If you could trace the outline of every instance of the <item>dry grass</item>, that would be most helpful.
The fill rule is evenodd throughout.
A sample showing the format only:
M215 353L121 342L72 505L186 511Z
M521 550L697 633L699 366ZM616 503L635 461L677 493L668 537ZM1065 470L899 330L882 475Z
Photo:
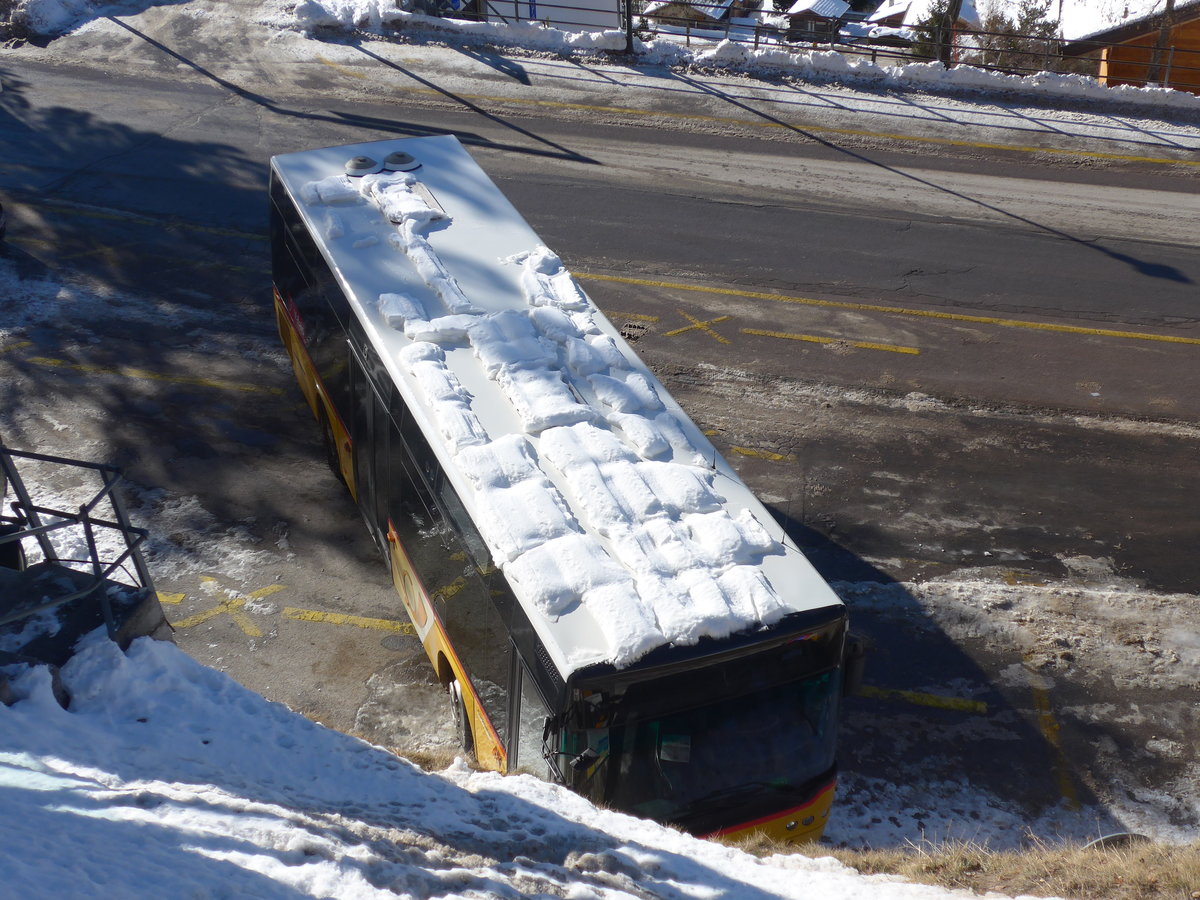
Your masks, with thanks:
M483 771L472 755L464 754L461 749L453 748L429 750L417 750L409 748L392 748L393 752L418 766L428 772L439 772L444 770L454 763L456 757L462 757L469 767L477 771Z
M1010 896L1025 895L1068 898L1072 900L1200 900L1200 842L1182 846L1142 842L1107 848L1033 846L1021 851L997 852L969 842L952 842L937 845L925 844L894 850L834 850L816 845L798 850L810 856L832 856L863 874L892 874L915 882L984 893L992 891ZM758 855L780 852L794 852L798 849L760 839L752 839L738 845Z

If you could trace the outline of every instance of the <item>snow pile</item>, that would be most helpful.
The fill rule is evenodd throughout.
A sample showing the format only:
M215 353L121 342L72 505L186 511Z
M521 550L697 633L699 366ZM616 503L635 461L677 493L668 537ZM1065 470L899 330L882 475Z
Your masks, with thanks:
M792 51L720 39L716 31L710 44L693 35L693 47L663 38L645 42L635 37L633 50L639 61L652 64L707 66L763 75L798 74L815 81L834 81L891 89L914 88L944 92L980 91L1037 95L1189 110L1200 110L1200 96L1165 88L1123 86L1107 87L1090 77L1044 73L1022 77L963 66L948 69L940 62L887 65L833 51ZM383 25L413 31L451 32L470 41L567 54L604 51L617 52L625 50L625 34L619 31L586 32L566 31L530 22L494 23L439 18L391 10L377 21L375 0L307 0L296 8L296 26L305 33L321 27L378 32ZM1077 36L1137 17L1135 12L1147 4L1123 4L1120 15L1113 9L1088 10L1080 0L1063 14Z
M120 897L210 896L382 898L567 896L583 900L606 900L650 895L682 898L811 897L913 900L953 896L945 890L856 875L833 860L780 855L763 860L625 815L597 809L576 794L530 777L474 773L460 763L440 774L428 774L380 749L325 728L247 691L223 674L197 664L172 645L141 638L126 654L95 632L61 672L71 702L69 711L57 706L47 669L12 669L13 707L0 706L0 779L6 799L0 812L0 838L6 849L5 890L10 896Z
M722 40L724 32L715 31L707 42L699 31L692 34L690 47L668 37L647 41L634 38L632 50L639 62L654 65L692 65L716 67L756 75L798 74L813 81L834 81L876 89L917 88L942 92L980 91L1095 100L1185 111L1200 109L1200 97L1186 92L1154 87L1104 86L1089 77L1043 73L1027 76L1008 75L962 66L947 70L941 63L885 65L831 51L793 51ZM263 19L264 24L309 34L323 30L379 32L399 28L411 33L452 34L471 43L512 47L565 55L625 52L627 35L621 30L578 31L555 28L531 21L481 22L431 16L401 10L390 0L306 0ZM123 12L114 6L90 0L19 0L13 17L37 34L58 35L103 16ZM1063 0L1062 29L1067 39L1076 39L1157 11L1161 0ZM1016 0L1001 0L1010 7L1015 10Z
M731 516L713 487L714 476L648 378L596 324L594 308L556 254L542 245L499 261L520 268L519 283L527 306L485 313L472 304L422 232L447 214L430 206L415 177L403 172L382 172L357 178L341 175L304 183L299 194L307 206L332 209L362 202L373 205L394 228L388 240L403 253L443 308L430 311L427 302L403 292L383 292L375 304L387 324L411 340L396 356L403 372L412 379L450 452L474 489L469 505L493 558L536 611L551 622L580 608L588 611L604 639L605 657L594 659L595 650L565 651L571 668L603 660L625 667L663 644L692 644L706 636L723 637L755 624L772 624L789 611L771 583L756 567L765 557L783 550L746 508ZM475 407L478 402L448 365L447 353L464 354L467 349L515 414L523 434L489 435Z
M13 12L13 21L20 23L36 34L53 35L61 34L82 23L102 15L104 4L98 4L85 0L19 0Z

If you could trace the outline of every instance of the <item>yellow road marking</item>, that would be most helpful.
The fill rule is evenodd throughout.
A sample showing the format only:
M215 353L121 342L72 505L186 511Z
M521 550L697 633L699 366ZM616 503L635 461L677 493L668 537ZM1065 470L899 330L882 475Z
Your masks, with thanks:
M883 313L885 314L984 324L1041 331L1191 345L1200 345L1200 338L1195 338L1065 325L927 310L843 301L823 300L736 289L692 285L654 280L595 274L574 274L577 279L609 282L640 286L763 300L815 307Z
M482 101L539 107L642 116L658 116L669 119L736 125L817 134L878 138L892 141L928 144L964 148L997 150L1024 153L1042 153L1072 157L1169 165L1200 166L1200 160L1165 158L1068 149L1005 144L993 142L978 142L954 139L806 125L796 125L769 119L760 120L690 113L512 97L464 93L453 96L465 100ZM445 98L445 92L428 88L398 88L404 92Z
M796 457L790 454L784 455L764 450L759 450L737 446L731 446L730 451L746 457L758 458L774 462L785 461L793 461Z
M723 316L704 321L699 320L682 310L676 311L692 324L672 331L664 332L664 336L671 337L696 329L702 331L721 343L730 344L730 340L717 333L710 326L729 320L731 316Z
M860 691L862 696L886 700L897 700L918 705L986 715L989 709L984 701L897 689L882 688L871 685L863 685Z
M1059 790L1069 809L1079 809L1080 805L1078 796L1066 757L1060 742L1060 727L1052 713L1048 690L1043 685L1039 676L1031 671L1031 689L1039 728L1048 744L1052 747L1055 757L1053 765L1055 777Z
M916 348L894 345L850 340L846 339L752 329L741 329L743 334L769 337L828 345L839 344L860 349L876 350L906 354L919 355L920 350Z
M27 361L38 365L75 370L87 374L106 374L132 378L158 381L250 393L267 393L275 395L282 395L284 391L278 388L186 376L172 376L129 367L108 367L74 363L59 359L40 357L30 357Z
M416 630L410 623L388 619L364 617L288 607L283 610L283 615L287 618L310 622L315 622L336 625L346 625L360 628L407 634L415 634Z
M273 584L244 594L240 593L220 601L216 606L173 623L175 629L187 629L203 623L223 613L227 613L243 632L250 637L261 637L263 633L244 611L244 605L252 599L260 599L285 589L285 585ZM199 580L205 585L216 585L219 580L212 576L202 575ZM166 595L172 597L176 595Z
M319 54L316 58L321 63L345 75L359 79L364 80L368 78L366 74L327 59Z
M1003 577L1006 584L1010 586L1026 585L1029 586L1045 586L1046 582L1038 575L1033 573L1024 573L1013 570L1004 573Z
M660 316L614 311L605 311L605 314L610 320L620 318L651 323L656 323L660 321Z
M203 623L223 613L228 613L233 620L246 635L252 637L262 637L262 632L242 609L247 601L246 597L224 599L217 606L173 623L174 627L178 629L187 629Z
M160 603L174 605L181 604L186 595L183 593L169 593L158 591L157 596Z
M242 266L204 261L192 258L155 254L155 262L194 269L259 274L262 270L256 267ZM25 247L39 247L56 249L61 245L54 241L26 237L22 236L18 238L10 238L9 242L18 244ZM256 237L231 231L228 236L245 237ZM190 226L180 224L176 226L183 230L192 230ZM155 223L161 227L161 223Z

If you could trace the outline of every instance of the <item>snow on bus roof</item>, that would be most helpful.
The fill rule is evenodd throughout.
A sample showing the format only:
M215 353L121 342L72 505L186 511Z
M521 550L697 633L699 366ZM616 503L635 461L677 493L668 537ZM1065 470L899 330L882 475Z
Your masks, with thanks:
M589 664L607 662L622 668L664 644L688 644L774 623L790 612L841 605L837 597L790 540L772 537L770 516L531 229L453 137L401 139L282 155L273 161L411 410L423 423L444 469L564 677ZM352 156L381 160L400 150L422 164L416 170L347 175L343 167Z

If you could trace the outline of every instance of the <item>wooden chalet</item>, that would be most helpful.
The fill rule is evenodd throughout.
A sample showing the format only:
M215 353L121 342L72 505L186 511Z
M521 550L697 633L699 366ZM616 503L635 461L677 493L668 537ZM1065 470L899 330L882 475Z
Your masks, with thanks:
M1165 22L1165 13L1161 11L1065 44L1062 52L1065 57L1089 58L1097 60L1097 75L1102 82L1109 85L1137 85L1156 84L1200 94L1200 0L1175 5L1170 23Z

